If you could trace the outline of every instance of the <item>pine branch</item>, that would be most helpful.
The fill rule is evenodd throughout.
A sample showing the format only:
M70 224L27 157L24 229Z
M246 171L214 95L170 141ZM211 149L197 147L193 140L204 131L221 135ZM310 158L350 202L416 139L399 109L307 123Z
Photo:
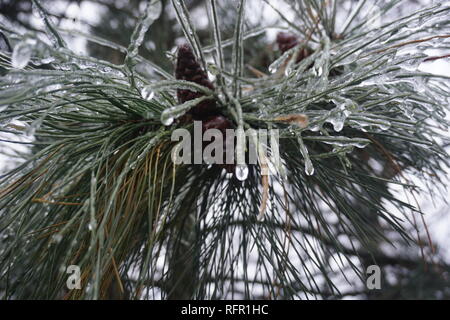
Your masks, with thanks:
M170 1L180 26L174 27L173 34L184 37L194 53L182 63L189 47L183 46L177 57L177 74L139 55L139 49L162 10L159 1L150 0L126 47L99 37L53 26L43 5L39 6L46 22L48 40L34 33L22 33L0 23L0 30L11 44L13 53L0 52L0 115L2 143L25 146L20 164L0 177L0 232L5 235L0 252L0 289L5 298L102 299L116 293L133 298L280 298L327 297L337 292L336 273L346 279L349 270L362 280L367 262L415 267L415 259L383 255L380 244L395 244L414 242L415 235L406 226L423 212L414 204L397 199L391 186L395 185L413 197L419 189L408 178L407 172L430 185L446 185L442 175L450 164L442 129L449 129L444 115L448 112L449 92L448 77L436 76L419 71L418 66L437 57L425 55L426 49L448 48L449 6L435 6L388 21L375 28L370 23L378 15L386 17L399 1L388 1L381 7L368 6L365 1L347 13L333 1L285 1L294 18L290 18L268 2L265 6L279 16L274 26L259 20L255 25L245 15L252 3L244 1L231 11L229 3L209 1L211 38L198 36L196 22L185 1ZM261 144L257 144L258 165L176 165L172 160L172 133L178 128L193 129L192 114L209 127L252 129L279 129L279 162L264 164ZM123 66L75 53L65 46L67 35L80 36L125 55ZM75 264L82 270L82 290L66 290L66 267ZM264 61L273 56L270 65L252 66L265 74L257 78L243 69L249 61ZM290 32L279 37L277 49L265 32L273 28ZM260 175L268 166L274 173L266 179ZM234 151L252 151L240 144ZM420 43L420 52L407 53ZM262 57L250 57L249 52Z

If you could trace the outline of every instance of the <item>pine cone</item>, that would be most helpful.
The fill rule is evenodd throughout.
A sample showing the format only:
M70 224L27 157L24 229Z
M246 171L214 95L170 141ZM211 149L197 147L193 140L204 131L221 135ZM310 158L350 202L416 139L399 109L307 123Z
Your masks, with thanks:
M187 44L179 45L175 75L176 79L190 81L208 88L214 91L214 86L208 78L207 73L203 70L193 54L191 47ZM195 120L201 120L206 117L217 113L215 100L212 99L203 101L189 111ZM176 91L179 103L181 103L198 98L205 94L184 89L180 89Z
M233 129L233 123L228 119L220 114L215 101L212 99L203 101L194 107L185 115L184 119L197 120L202 120L202 131L204 132L209 129L217 129L221 131L224 137L223 146L223 164L218 164L221 168L225 168L229 173L234 172L235 164L226 164L226 129ZM175 74L176 79L190 81L208 88L214 91L214 87L209 79L206 72L201 67L194 55L190 46L186 44L179 46ZM205 94L198 92L194 92L190 90L180 89L176 92L180 104L190 100L203 96ZM206 144L202 147L205 148Z

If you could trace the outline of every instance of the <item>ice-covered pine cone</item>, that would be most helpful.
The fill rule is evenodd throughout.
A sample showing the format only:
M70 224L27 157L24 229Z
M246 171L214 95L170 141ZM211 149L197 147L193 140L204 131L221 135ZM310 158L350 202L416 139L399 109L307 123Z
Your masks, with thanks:
M201 67L197 61L190 46L187 44L183 44L178 47L178 53L175 74L176 79L190 81L208 88L214 91L214 86L208 78L207 74ZM215 100L212 99L203 101L189 111L194 120L202 120L206 117L217 113ZM205 94L184 89L178 89L176 93L180 104L181 103L198 98Z
M233 123L228 119L219 113L215 100L211 99L209 100L203 101L190 110L187 116L191 116L193 120L202 120L202 131L204 132L209 129L217 129L221 131L224 137L223 146L223 164L218 164L220 167L225 168L229 173L234 172L235 164L226 164L226 129L233 129ZM183 44L178 47L178 53L175 74L176 79L190 81L208 88L214 91L214 86L208 78L207 74L201 67L197 61L190 46L187 44ZM205 94L184 89L178 89L176 93L180 104L181 103L198 98Z
M282 32L278 32L276 40L278 47L282 54L284 53L295 46L299 44L298 38L294 35L290 33ZM304 59L305 58L310 55L310 50L307 48L302 48L300 52L298 54L296 62L297 63Z

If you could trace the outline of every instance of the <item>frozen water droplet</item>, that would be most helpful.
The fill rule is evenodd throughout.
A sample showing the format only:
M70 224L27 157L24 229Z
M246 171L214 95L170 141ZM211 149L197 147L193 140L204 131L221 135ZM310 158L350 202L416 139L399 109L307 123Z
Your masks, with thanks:
M315 124L307 128L310 130L314 132L317 132L321 130L322 128L322 124Z
M245 163L244 165L237 165L235 169L235 175L238 180L243 181L247 179L248 175L249 172L248 167Z
M163 112L161 116L161 121L163 125L168 126L172 124L174 120L174 118L168 113Z
M96 223L94 222L90 222L88 225L88 229L89 231L93 231L96 227Z
M268 67L269 72L273 74L277 72L277 70L284 66L286 66L285 64L287 60L287 59L291 58L292 54L296 48L297 47L295 47L288 50L285 52Z
M276 66L272 65L270 65L268 69L271 74L274 74L277 70Z
M347 106L351 107L352 105L352 101L347 99L343 101L339 101L333 100L333 101L337 106L332 110L331 110L329 114L330 114L329 119L325 120L333 125L333 129L337 132L339 132L343 129L345 122L347 118L351 113L347 108Z
M344 120L342 117L338 116L332 118L331 119L330 117L329 122L332 123L333 127L336 132L340 132L343 129L344 125Z
M360 148L365 148L370 142L371 141L366 139L360 138L350 138L343 136L334 136L332 137L328 137L327 139L323 138L322 141L324 143L340 147L351 147L349 146Z
M25 41L22 41L15 46L12 55L11 61L12 67L18 69L22 69L26 67L29 62L31 58L32 52L32 46L29 42Z
M298 140L300 147L300 151L304 159L305 163L305 173L308 175L313 175L314 173L314 167L311 160L310 159L308 150L304 144L302 139L299 135Z
M306 159L308 160L305 160L305 173L310 176L314 174L314 170L315 170L313 165L310 159Z

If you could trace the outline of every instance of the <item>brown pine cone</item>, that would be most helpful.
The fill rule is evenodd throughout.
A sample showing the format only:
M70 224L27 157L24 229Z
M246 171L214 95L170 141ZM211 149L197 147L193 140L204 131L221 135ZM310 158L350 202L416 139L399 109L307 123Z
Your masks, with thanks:
M220 114L215 100L212 99L203 101L191 109L183 118L185 123L194 120L202 120L202 131L204 132L209 129L217 129L221 131L224 137L223 146L223 164L218 164L221 168L225 168L229 173L234 172L235 164L226 164L226 129L233 129L233 123L228 119ZM179 46L175 74L176 79L190 81L208 88L214 91L214 87L209 79L207 74L201 67L197 61L190 46L186 44ZM198 98L205 94L184 89L178 89L176 93L180 104L181 103ZM206 144L202 146L205 148Z
M176 79L190 81L208 88L214 91L214 86L208 78L207 74L201 67L197 61L190 46L187 44L179 45L175 75ZM206 117L217 113L215 100L212 99L203 101L189 111L195 120L200 120ZM198 98L205 94L184 89L180 89L176 91L179 103L181 103Z

